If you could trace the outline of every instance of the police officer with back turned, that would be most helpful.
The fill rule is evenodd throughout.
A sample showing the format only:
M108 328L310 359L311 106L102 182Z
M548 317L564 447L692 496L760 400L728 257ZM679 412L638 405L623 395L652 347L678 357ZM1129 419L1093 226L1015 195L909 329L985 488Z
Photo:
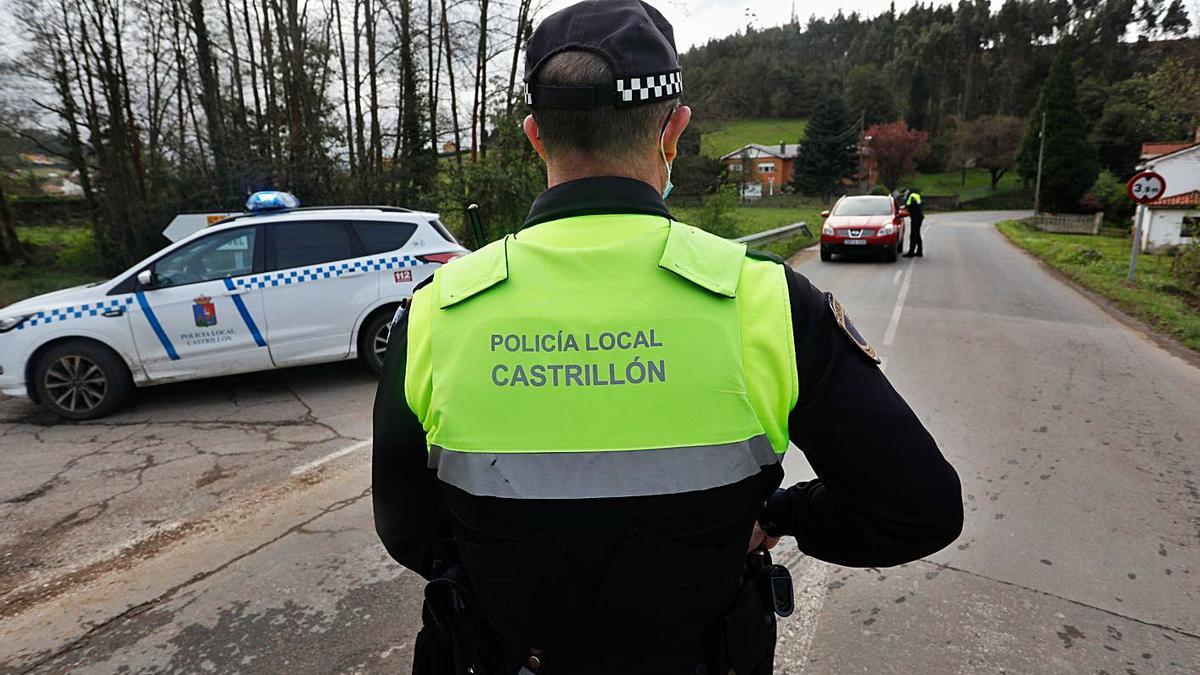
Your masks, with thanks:
M690 120L671 26L655 8L637 0L588 0L547 17L528 41L525 79L531 112L524 133L546 164L549 188L535 200L523 230L444 266L418 291L393 328L374 411L373 495L377 533L394 559L427 579L424 627L416 638L414 672L592 674L769 672L774 634L747 561L788 534L807 555L846 566L891 566L931 554L955 540L962 527L959 479L923 426L877 367L878 358L832 295L821 292L783 262L676 221L665 206L679 137ZM781 490L782 462L790 440L805 453L818 478Z

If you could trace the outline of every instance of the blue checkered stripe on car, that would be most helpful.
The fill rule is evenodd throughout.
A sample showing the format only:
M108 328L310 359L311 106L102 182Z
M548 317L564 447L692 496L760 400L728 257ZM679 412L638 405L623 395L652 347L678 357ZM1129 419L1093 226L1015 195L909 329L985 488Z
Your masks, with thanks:
M243 277L233 279L234 284L241 288L262 288L283 286L320 280L334 278L344 273L362 271L376 271L415 267L423 263L417 258L410 255L392 255L344 262L336 262L305 268L300 268Z
M130 295L74 306L55 308L38 312L17 327L18 330L74 319L97 316L105 312L124 308L134 303L134 297Z

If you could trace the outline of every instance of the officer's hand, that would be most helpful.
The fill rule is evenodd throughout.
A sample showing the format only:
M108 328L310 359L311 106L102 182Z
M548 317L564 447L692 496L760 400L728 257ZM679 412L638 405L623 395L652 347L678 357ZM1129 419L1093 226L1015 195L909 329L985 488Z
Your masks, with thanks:
M763 531L758 522L755 522L748 548L748 553L760 550L766 551L775 547L779 543L779 538L769 536Z

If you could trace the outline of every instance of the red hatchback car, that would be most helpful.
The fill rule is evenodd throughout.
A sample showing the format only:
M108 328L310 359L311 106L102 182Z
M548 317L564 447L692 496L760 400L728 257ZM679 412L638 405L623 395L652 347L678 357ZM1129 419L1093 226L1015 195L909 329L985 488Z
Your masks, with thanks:
M908 214L905 210L897 208L894 200L887 196L845 196L840 198L831 211L824 211L821 215L826 218L820 237L820 256L822 261L830 261L834 254L879 253L889 262L895 262L898 254L902 249Z

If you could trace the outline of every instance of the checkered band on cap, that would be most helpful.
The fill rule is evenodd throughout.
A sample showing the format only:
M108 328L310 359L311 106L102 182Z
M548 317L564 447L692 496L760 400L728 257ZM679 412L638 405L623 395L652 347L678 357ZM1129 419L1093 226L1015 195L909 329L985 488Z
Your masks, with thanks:
M682 93L682 76L680 71L670 73L621 79L616 80L618 99L618 104L635 104L645 102L650 102L678 96Z

